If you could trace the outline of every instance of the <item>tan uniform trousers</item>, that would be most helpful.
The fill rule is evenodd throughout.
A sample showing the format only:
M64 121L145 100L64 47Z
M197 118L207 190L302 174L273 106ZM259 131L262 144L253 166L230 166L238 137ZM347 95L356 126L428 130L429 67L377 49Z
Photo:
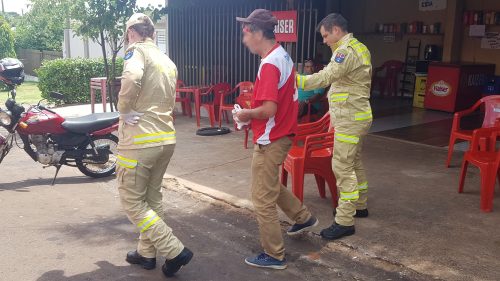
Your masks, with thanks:
M278 214L277 205L292 220L297 223L304 223L312 216L307 209L295 196L280 183L279 176L280 166L285 159L291 146L292 142L288 137L284 137L268 145L255 145L252 164L252 201L254 206L259 227L261 244L265 252L269 255L279 260L283 260L285 256L285 249Z
M180 240L172 233L172 229L167 226L162 203L162 199L161 184L166 170L174 151L175 145L166 145L140 149L119 150L117 170L120 197L122 205L130 221L139 228L140 234L137 250L140 255L150 258L156 257L156 255L164 256L168 259L174 258L180 254L184 247Z
M357 209L367 209L368 189L368 184L362 161L362 147L363 141L372 122L368 123L360 124L356 127L349 127L350 130L343 130L340 126L336 128L334 146L334 152L332 162L332 167L337 180L337 185L340 193L338 205L336 211L335 222L340 225L346 226L350 226L354 225L354 216Z

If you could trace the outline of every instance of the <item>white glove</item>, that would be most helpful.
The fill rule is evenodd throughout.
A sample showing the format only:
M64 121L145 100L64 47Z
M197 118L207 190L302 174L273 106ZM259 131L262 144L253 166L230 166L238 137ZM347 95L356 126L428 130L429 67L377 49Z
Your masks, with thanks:
M242 122L237 118L236 113L242 110L242 109L239 104L235 104L234 107L233 111L232 109L233 118L237 125L237 129L240 130L245 126L248 126L250 123L250 121L244 122Z
M132 111L126 114L120 114L120 118L127 124L133 126L137 124L140 119L140 117L144 115L144 113L140 113L133 110Z

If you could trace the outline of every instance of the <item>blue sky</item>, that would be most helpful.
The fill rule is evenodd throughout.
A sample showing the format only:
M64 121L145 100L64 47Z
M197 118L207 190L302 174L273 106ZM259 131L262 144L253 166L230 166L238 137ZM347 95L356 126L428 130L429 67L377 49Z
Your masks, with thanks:
M16 12L20 14L24 9L24 11L28 10L26 5L30 3L30 0L3 0L4 4L5 11L8 12ZM148 6L146 5L151 4L154 6L161 4L163 7L165 3L165 0L137 0L137 4L140 6ZM1 8L0 6L0 10L1 12Z

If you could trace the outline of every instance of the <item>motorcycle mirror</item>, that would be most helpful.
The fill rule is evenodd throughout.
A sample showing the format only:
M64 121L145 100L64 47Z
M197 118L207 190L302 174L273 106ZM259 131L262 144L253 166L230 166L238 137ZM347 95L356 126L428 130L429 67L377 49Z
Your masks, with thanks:
M65 97L65 95L61 93L55 92L50 92L49 95L51 98L59 100L63 100Z

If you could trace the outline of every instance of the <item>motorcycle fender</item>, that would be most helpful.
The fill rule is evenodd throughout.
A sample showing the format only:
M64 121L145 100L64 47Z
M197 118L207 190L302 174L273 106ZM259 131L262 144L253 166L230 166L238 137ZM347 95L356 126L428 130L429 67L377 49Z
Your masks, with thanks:
M118 130L118 123L116 123L111 126L98 131L92 132L91 135L101 136L110 134Z

